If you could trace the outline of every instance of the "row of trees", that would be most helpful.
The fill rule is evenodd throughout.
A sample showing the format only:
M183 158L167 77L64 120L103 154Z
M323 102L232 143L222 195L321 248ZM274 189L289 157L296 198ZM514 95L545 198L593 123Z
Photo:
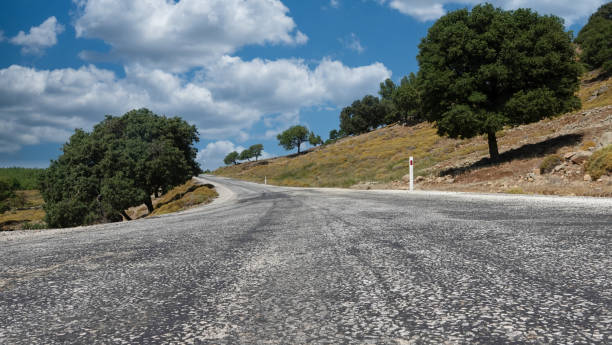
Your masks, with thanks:
M391 123L414 124L425 120L435 123L439 134L455 138L468 138L485 134L488 139L490 157L495 161L499 155L495 133L504 127L529 123L579 108L580 100L574 95L579 86L580 65L577 61L571 33L564 30L563 21L556 16L541 16L527 8L508 12L487 4L475 6L471 11L462 9L451 12L439 19L430 29L419 45L419 72L403 78L399 86L388 80L380 84L379 97L368 95L346 107L340 112L340 130L330 132L330 139L363 133ZM599 33L576 41L589 43L597 53L583 53L584 59L600 65L601 60L611 61L609 52L600 54L605 47L610 47L610 39L599 39L601 35L606 36L601 22L610 20L611 4L606 4L591 19L601 24L586 25L581 34L595 31Z
M152 197L168 191L175 186L180 185L201 172L200 168L195 159L197 151L192 144L199 141L197 129L178 117L169 118L157 115L146 109L132 110L121 117L106 116L105 120L96 125L91 133L77 129L63 148L63 154L56 160L52 162L41 178L41 191L45 201L46 221L50 227L64 227L114 221L119 221L123 218L130 219L124 210L145 203L149 212L153 211Z
M350 106L343 108L340 114L340 131L332 130L330 133L330 140L334 140L347 135L355 135L365 133L375 129L381 126L397 123L408 125L413 125L424 120L421 114L421 97L416 75L412 73L408 76L403 78L398 86L390 78L381 83L379 93L380 98L372 95L366 95L360 100L355 100Z
M225 156L224 161L226 165L236 164L240 161L244 161L245 160L250 161L253 157L256 160L262 155L263 151L263 144L255 144L244 150L239 153L236 151L231 152Z
M310 145L315 146L323 144L322 138L304 126L298 125L289 128L276 136L280 145L287 150L291 150L297 148L297 153L301 153L301 144L308 142ZM263 153L263 144L256 144L244 150L240 153L234 151L227 154L224 159L224 163L227 165L235 165L239 163L239 161L250 161L251 157L256 159Z

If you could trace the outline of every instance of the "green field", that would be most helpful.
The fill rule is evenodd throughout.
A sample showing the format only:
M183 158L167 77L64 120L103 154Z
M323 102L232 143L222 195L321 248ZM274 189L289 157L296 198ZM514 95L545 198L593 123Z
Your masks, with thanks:
M11 167L9 168L0 168L0 178L3 178L11 182L16 180L18 184L18 190L33 190L38 189L38 179L44 170L45 169L31 168Z

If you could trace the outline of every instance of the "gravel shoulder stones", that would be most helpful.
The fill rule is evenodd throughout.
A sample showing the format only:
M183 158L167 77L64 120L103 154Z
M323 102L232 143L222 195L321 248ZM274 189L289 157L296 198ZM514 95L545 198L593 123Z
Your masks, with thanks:
M540 197L394 191L365 191L274 187L208 176L204 178L217 187L220 197L212 204L185 212L131 222L69 229L0 234L0 344L95 343L303 344L512 343L610 343L612 339L612 199Z

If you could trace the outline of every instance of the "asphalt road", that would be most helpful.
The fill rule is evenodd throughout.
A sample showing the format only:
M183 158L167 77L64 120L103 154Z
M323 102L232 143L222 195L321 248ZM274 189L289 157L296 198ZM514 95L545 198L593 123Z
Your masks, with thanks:
M0 344L104 343L303 344L520 343L612 343L612 199L558 198L440 193L331 190L274 187L210 177L223 196L214 204L183 213L132 222L71 229L0 233Z

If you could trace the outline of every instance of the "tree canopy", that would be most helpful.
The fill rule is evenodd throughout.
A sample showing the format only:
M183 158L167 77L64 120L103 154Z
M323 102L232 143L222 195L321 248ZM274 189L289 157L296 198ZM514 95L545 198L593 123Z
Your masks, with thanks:
M297 125L291 127L280 134L278 134L277 138L279 141L279 145L287 150L291 150L297 147L297 153L300 153L300 145L308 140L309 132L307 128L301 125Z
M236 151L232 151L225 156L224 161L224 162L226 165L237 164L240 154Z
M349 106L342 109L340 116L340 129L348 135L361 134L375 129L384 124L384 119L388 109L378 98L372 95L367 95L360 100L356 100Z
M562 20L554 16L541 16L527 9L505 11L487 4L475 6L471 12L466 9L456 10L442 17L431 27L419 46L418 60L420 68L418 76L424 115L436 124L439 134L457 138L468 138L483 134L488 135L490 156L495 161L499 155L495 133L507 125L517 125L532 122L578 108L581 102L574 94L578 87L579 66L575 59L571 33L565 32Z
M380 88L379 95L381 96L383 105L386 107L386 114L384 118L384 124L391 124L397 122L406 125L412 125L424 120L421 114L421 103L420 94L417 77L413 72L407 77L402 78L400 85L396 86L389 78L380 84Z
M579 44L582 51L581 56L581 61L585 63L591 68L597 68L602 67L606 74L612 74L612 1L600 7L589 19L587 23L580 31L575 41Z
M246 150L241 151L240 155L239 153L238 159L243 161L246 160L250 161L250 160L253 156L251 151L248 149L244 149Z
M254 157L257 162L258 157L260 157L261 156L263 152L263 148L264 148L262 144L255 144L251 146L250 145L249 150L251 154L251 157Z
M144 203L151 213L153 209L151 196L169 190L201 172L199 165L195 160L197 151L192 145L199 140L196 128L178 117L169 118L157 115L146 109L132 110L121 117L106 116L105 120L96 125L90 134L78 128L63 148L63 154L56 160L52 162L41 178L41 191L45 201L46 221L50 226L63 227L122 220L122 216L129 219L123 210Z
M310 145L315 146L323 144L323 142L322 138L318 135L311 131L308 138Z

